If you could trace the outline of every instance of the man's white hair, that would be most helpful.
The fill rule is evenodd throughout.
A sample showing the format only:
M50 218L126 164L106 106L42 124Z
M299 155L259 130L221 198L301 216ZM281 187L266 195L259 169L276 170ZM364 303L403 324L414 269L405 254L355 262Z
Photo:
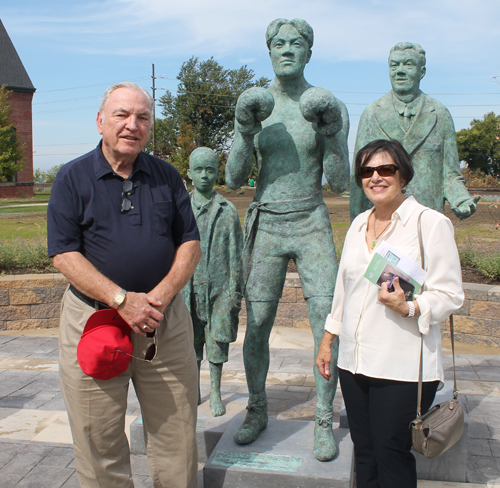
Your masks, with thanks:
M126 88L138 91L144 95L147 99L149 103L151 115L153 114L154 105L154 101L151 95L144 89L138 85L132 82L121 82L112 85L107 89L103 95L99 111L102 117L104 118L104 112L106 104L111 94L116 90L120 88Z

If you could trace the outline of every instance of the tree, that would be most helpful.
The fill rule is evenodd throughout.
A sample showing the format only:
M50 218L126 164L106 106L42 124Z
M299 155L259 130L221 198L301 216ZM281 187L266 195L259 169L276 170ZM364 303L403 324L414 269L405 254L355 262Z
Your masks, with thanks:
M237 99L243 91L253 86L269 86L271 80L262 77L254 81L254 72L246 66L236 69L226 69L212 58L202 62L195 56L182 64L178 77L179 82L176 96L169 91L159 99L159 104L162 108L163 119L157 119L156 124L157 128L156 135L157 155L171 161L177 159L178 164L182 161L186 161L184 157L176 157L180 150L177 136L181 135L181 125L190 126L190 133L195 144L194 148L204 146L209 147L216 151L221 159L225 160L223 154L229 150L234 128L234 112ZM145 149L151 151L151 143ZM160 148L168 148L165 152Z
M180 124L180 128L177 140L178 149L172 160L172 163L180 173L183 179L188 178L187 171L189 168L189 157L192 151L197 148L196 141L196 134L193 130L191 125L184 122Z
M53 167L46 171L43 171L38 168L34 170L34 183L53 183L58 172L64 164L60 164Z
M478 169L484 173L489 174L496 177L500 176L500 114L498 117L493 111L484 116L483 120L473 118L470 129L463 129L457 132L457 140L459 159L466 162L469 168L472 170Z
M7 101L11 93L4 85L0 87L0 181L7 181L9 177L15 176L16 172L22 169L25 163L24 152L26 145L16 138L16 130L12 123L8 122L13 109Z
M166 161L171 162L177 151L177 140L178 132L177 134L175 123L173 119L156 119L156 126L155 130L156 138L156 143L155 156ZM152 134L144 150L149 154L153 154L153 149Z

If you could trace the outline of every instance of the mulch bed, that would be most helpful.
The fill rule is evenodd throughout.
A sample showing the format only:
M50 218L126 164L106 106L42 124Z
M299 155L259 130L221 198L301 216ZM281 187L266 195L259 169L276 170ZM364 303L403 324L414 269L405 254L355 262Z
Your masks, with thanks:
M500 285L500 281L491 279L485 276L477 270L468 268L462 268L462 281L466 283L473 283L493 285Z

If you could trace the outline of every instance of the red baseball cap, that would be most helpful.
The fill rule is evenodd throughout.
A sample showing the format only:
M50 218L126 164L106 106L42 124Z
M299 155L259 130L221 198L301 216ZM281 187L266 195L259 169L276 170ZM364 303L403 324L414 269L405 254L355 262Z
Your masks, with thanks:
M131 328L114 309L104 309L95 312L89 318L86 324L77 348L77 358L81 368L84 373L96 379L105 380L113 378L125 372L128 367L133 351L133 346L131 340Z

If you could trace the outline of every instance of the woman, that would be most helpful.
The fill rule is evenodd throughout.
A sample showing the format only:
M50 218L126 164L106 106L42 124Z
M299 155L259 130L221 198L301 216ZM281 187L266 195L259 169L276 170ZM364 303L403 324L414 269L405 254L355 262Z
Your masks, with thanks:
M341 386L355 452L358 488L417 488L415 459L411 453L410 423L416 416L418 374L422 333L424 350L422 411L426 412L432 403L439 383L443 378L440 323L462 305L463 299L460 264L451 221L441 214L419 204L413 197L405 198L405 187L413 178L413 169L408 155L400 143L394 140L375 140L357 152L355 164L355 179L375 208L361 214L353 221L345 239L331 312L326 321L325 332L316 360L319 371L326 379L330 379L331 346L336 336L340 337L338 364ZM381 240L386 241L421 266L417 225L420 213L426 277L423 290L410 301L406 301L404 292L396 277L393 292L388 291L388 282L383 282L380 289L363 276Z

